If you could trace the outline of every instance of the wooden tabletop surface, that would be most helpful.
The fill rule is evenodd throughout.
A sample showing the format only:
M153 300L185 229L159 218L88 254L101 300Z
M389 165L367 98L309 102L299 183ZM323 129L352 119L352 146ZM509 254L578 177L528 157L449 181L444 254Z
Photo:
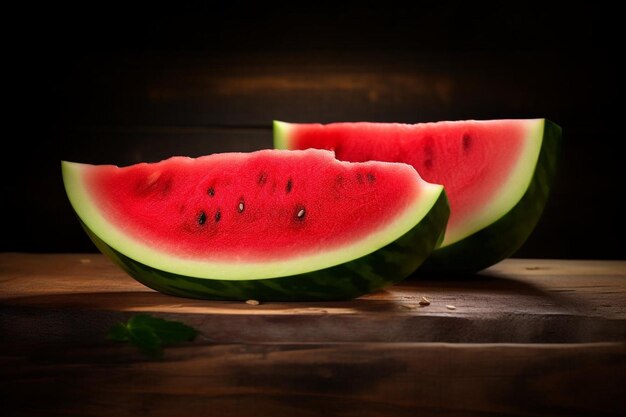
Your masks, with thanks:
M143 287L99 254L64 254L44 255L1 253L0 260L0 409L11 415L128 415L163 416L180 414L220 416L246 415L297 416L409 416L418 415L455 416L496 415L510 416L575 415L617 415L626 413L626 261L594 261L509 259L475 276L411 279L380 292L345 302L264 303L254 305L238 302L195 300L167 296ZM140 312L188 324L202 332L195 341L167 347L162 359L149 359L133 347L105 339L108 328ZM421 297L427 297L432 304L420 307Z

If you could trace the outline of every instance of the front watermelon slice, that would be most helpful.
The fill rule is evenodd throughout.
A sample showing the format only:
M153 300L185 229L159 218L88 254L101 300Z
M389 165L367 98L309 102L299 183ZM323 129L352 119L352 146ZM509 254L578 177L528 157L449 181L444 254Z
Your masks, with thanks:
M238 300L317 300L348 299L372 292L404 279L416 270L441 240L450 213L443 187L425 182L410 165L379 162L353 163L337 161L332 152L320 150L292 151L264 150L255 152L216 154L197 158L175 157L156 163L144 163L121 168L111 165L93 165L62 162L63 179L69 199L83 226L98 248L141 283L163 293L194 298Z
M338 159L349 161L364 161L371 160L403 162L414 166L426 181L444 185L450 204L451 212L443 243L424 264L420 271L439 273L471 273L490 266L511 255L524 243L541 217L555 173L555 167L561 139L561 127L545 119L513 119L515 120L455 121L416 124L372 123L295 124L275 121L274 126L275 148L290 149L318 148L334 150Z

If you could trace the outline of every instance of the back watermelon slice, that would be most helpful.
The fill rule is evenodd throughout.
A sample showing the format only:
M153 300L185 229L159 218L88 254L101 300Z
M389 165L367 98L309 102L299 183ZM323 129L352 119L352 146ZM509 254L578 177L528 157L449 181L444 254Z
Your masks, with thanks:
M334 150L338 159L357 162L371 160L403 162L412 165L426 181L444 185L450 204L451 212L443 243L423 265L420 271L439 273L471 273L488 267L513 254L528 238L541 216L555 173L561 138L561 127L545 119L511 119L513 120L458 121L412 124L384 123L357 123L299 124L274 121L274 142L277 149L298 149L317 148Z
M348 299L380 289L404 279L416 270L442 238L449 212L443 186L426 183L410 165L380 162L353 163L337 161L332 152L320 150L293 151L264 150L255 152L216 154L197 158L175 157L156 163L145 163L123 167L62 162L63 179L69 199L84 228L99 249L140 282L163 293L196 298L239 300L317 300Z

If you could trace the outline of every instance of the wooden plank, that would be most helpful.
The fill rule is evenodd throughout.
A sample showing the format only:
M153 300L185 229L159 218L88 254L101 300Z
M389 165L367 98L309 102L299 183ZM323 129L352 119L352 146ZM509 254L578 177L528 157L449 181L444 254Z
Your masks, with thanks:
M264 303L255 307L244 303L185 299L161 294L142 286L101 255L37 255L0 253L0 284L0 329L12 339L29 343L41 340L47 343L73 343L98 342L112 324L140 311L182 321L199 328L210 341L222 343L263 342L511 342L517 343L626 341L626 261L507 260L477 275L459 279L436 279L414 278L380 292L345 302ZM418 304L422 296L430 298L431 306L422 307ZM446 305L455 305L455 310L448 309Z
M54 95L43 99L56 100L53 113L63 125L114 126L208 126L212 125L251 126L269 125L272 119L319 122L360 120L410 122L475 118L533 117L540 114L575 127L585 126L586 121L575 117L577 109L566 105L563 97L572 97L571 84L582 79L591 79L590 67L567 55L534 51L495 55L484 51L459 51L454 54L409 50L356 51L346 54L336 50L309 52L285 51L204 54L196 52L148 52L143 54L114 56L95 53L64 68L64 77L54 80ZM577 82L576 99L592 96L591 89L584 83ZM563 73L562 66L568 66L569 71Z
M3 409L9 415L32 416L101 416L108 415L131 416L210 415L214 417L240 415L269 416L410 416L421 415L444 416L595 416L624 415L626 408L622 389L626 381L626 345L622 343L539 345L439 344L384 344L234 345L199 345L168 348L164 360L149 361L138 355L132 348L113 346L17 351L0 349L0 391L4 396Z

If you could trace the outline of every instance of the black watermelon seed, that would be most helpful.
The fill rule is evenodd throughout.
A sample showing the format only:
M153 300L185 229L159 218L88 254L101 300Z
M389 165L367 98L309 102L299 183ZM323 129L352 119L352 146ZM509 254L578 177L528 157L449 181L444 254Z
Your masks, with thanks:
M466 152L468 152L472 146L472 138L468 133L464 134L462 139L463 149Z
M292 179L290 179L287 181L286 188L286 193L290 193L293 187L293 184Z
M215 221L216 223L220 221L221 217L221 212L218 210L215 215Z
M434 154L432 147L432 144L427 144L424 148L424 159L423 164L425 168L429 169L433 166Z
M206 213L203 211L201 211L198 217L198 223L201 225L205 224L206 220Z
M212 197L215 195L215 191L213 187L210 187L209 189L208 187L207 194Z

